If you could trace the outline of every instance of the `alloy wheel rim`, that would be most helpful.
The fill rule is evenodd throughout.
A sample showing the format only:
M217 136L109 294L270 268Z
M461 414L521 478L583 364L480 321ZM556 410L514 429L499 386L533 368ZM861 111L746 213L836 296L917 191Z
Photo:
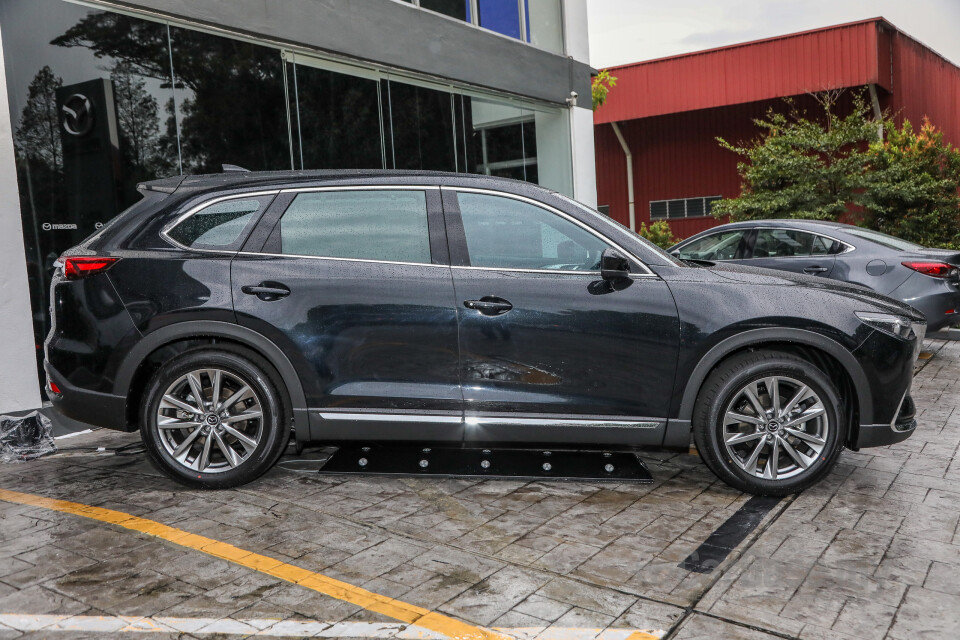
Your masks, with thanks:
M160 401L155 423L162 443L168 454L182 466L192 471L206 473L221 473L239 467L251 457L260 443L263 433L263 412L261 402L251 384L235 373L220 369L212 368L194 370L179 377L168 386Z
M755 477L768 480L782 480L796 477L810 471L824 452L831 428L822 399L806 384L793 378L782 376L769 376L744 385L732 398L724 411L721 435L728 455L740 469Z

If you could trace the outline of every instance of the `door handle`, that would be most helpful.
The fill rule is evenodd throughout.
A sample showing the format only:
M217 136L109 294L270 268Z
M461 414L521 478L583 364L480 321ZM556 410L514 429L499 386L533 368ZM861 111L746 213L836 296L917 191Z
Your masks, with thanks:
M241 287L242 292L249 295L256 295L261 301L274 301L290 295L291 290L283 284L275 282L262 282L257 285L246 285Z
M812 275L827 272L828 268L817 265L813 265L803 269L803 272Z
M513 308L513 305L505 299L494 296L485 296L478 300L468 300L463 303L466 308L477 310L483 315L494 316L505 314Z

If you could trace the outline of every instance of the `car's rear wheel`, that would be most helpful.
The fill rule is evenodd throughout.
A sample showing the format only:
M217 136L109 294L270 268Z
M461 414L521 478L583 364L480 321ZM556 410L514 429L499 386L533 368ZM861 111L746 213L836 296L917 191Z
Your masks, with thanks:
M747 492L763 495L782 495L798 492L814 484L827 474L836 463L846 438L846 426L835 385L825 373L808 361L790 354L771 351L756 351L735 356L720 364L710 375L701 390L694 416L694 439L701 456L709 468L728 484Z
M273 465L286 447L290 431L278 385L272 378L269 366L254 355L240 351L205 348L186 352L161 366L148 383L141 410L141 434L151 460L163 473L180 482L196 488L228 488L246 483L260 476Z

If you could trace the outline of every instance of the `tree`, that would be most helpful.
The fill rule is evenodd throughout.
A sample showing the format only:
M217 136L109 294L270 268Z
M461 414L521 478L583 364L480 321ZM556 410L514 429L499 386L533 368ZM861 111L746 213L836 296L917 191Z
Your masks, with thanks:
M637 231L637 233L659 247L667 249L680 241L680 238L674 236L671 228L668 222L662 220L651 223L648 227L644 222Z
M868 154L870 162L867 188L863 196L864 212L862 222L865 226L927 246L950 247L960 248L960 199L957 192L960 187L960 150L943 141L943 135L926 118L917 132L907 119L899 129L891 122L884 123L885 139L871 144Z
M860 96L854 98L852 112L842 119L834 111L839 94L834 93L820 94L818 101L823 110L823 120L809 119L788 101L791 110L785 114L770 110L764 119L755 120L755 124L765 132L761 138L740 146L718 139L722 147L746 159L737 165L742 184L742 192L739 198L719 201L713 205L712 214L720 219L729 216L731 220L754 220L775 218L799 218L819 220L836 220L847 211L851 203L858 204L865 185L865 175L869 162L866 148L878 139L877 125L868 118L869 110Z
M617 78L611 75L608 70L601 70L592 80L592 108L595 110L602 106L606 100L609 90L616 85Z
M157 141L160 131L160 123L158 102L146 89L146 84L142 77L134 73L132 65L126 62L118 62L111 72L120 134L124 139L129 162L139 171L143 171L152 165L157 155Z
M841 93L831 92L817 96L824 118L810 119L793 109L786 114L771 111L756 123L763 131L762 137L737 147L720 138L721 146L746 158L737 166L743 188L740 197L715 203L711 214L721 219L727 216L733 221L778 218L797 218L851 221L922 245L960 248L960 151L943 141L943 135L926 119L918 132L907 119L900 127L886 115L880 123L884 134L881 140L877 124L861 95L854 95L849 115L841 118L833 112Z
M29 85L27 101L22 112L20 122L16 130L16 143L18 153L24 158L44 164L53 172L60 172L63 168L62 148L59 128L60 122L56 93L63 84L62 79L54 74L50 66L44 66L37 73Z

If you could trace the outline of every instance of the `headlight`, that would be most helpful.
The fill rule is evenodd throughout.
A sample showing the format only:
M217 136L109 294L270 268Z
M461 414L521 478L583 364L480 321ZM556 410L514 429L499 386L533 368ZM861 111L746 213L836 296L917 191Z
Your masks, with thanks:
M865 323L884 332L894 335L903 339L910 339L916 336L922 340L927 325L923 322L913 321L907 318L891 314L876 312L856 312L856 316Z

